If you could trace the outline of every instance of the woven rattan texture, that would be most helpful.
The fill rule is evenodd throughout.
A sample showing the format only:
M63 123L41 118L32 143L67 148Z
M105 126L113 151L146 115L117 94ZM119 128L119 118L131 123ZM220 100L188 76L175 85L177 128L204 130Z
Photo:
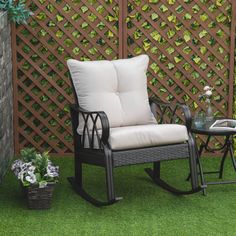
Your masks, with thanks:
M113 161L114 167L130 165L135 164L149 163L151 162L168 160L177 159L183 159L189 157L189 152L188 145L187 143L185 144L179 144L167 146L156 147L141 149L122 151L117 152L113 152Z
M191 107L192 111L205 109L204 103L199 102L198 97L206 83L214 87L214 93L213 106L215 114L223 116L232 115L235 23L235 16L232 21L231 15L235 15L235 6L231 7L231 0L155 0L145 1L137 0L133 1L129 0L79 0L51 1L39 0L27 1L34 15L27 25L13 26L13 30L14 90L14 108L15 112L14 123L16 152L25 147L33 146L41 151L46 149L53 153L61 155L73 152L71 125L68 106L73 100L71 87L68 77L68 70L66 64L67 58L76 58L80 60L90 60L113 59L133 56L145 53L150 56L150 63L148 75L148 84L150 95L155 94L163 100L186 102Z
M32 186L25 188L26 196L27 196L28 208L31 209L48 209L51 207L52 197L54 189L55 184L49 184L49 185L43 188L35 187Z

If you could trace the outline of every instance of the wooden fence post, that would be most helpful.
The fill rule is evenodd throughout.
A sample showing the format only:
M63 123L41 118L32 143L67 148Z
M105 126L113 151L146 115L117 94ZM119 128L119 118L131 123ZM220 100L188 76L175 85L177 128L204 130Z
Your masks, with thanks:
M230 62L229 81L229 92L228 111L228 117L232 118L234 109L233 110L234 92L234 81L235 63L235 39L236 15L236 1L234 0L232 0L232 10L231 25L230 44Z

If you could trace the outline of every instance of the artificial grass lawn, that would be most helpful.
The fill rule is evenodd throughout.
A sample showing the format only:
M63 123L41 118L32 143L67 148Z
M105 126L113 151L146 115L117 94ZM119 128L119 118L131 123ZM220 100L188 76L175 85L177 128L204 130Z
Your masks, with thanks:
M143 170L146 167L151 165L142 165L119 168L115 170L115 179L117 195L125 197L122 201L109 207L97 208L82 200L77 194L73 192L65 177L73 175L73 158L53 158L53 161L60 166L61 175L60 182L57 186L53 198L53 204L51 209L38 211L28 210L18 182L10 171L8 173L0 187L0 235L89 235L236 235L236 185L209 186L207 196L204 196L200 193L188 196L175 196L154 185L149 179ZM187 170L188 164L186 160L163 163L163 175L168 177L169 180L179 186L183 185L188 188L188 183L183 180L187 174ZM96 167L88 168L86 165L85 182L89 190L93 190L100 194L104 191L103 181L104 173L102 169ZM220 159L213 158L203 160L204 168L208 169L218 168ZM225 171L225 178L236 178L236 175L232 169L230 160L227 160Z

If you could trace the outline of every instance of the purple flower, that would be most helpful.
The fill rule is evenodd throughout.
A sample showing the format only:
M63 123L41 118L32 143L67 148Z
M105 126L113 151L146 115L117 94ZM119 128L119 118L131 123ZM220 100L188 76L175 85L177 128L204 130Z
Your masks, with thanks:
M17 177L18 175L21 170L23 163L21 160L15 160L13 164L12 165L11 169L14 173Z
M58 166L48 165L47 168L47 174L44 175L50 177L54 178L59 176L59 167Z

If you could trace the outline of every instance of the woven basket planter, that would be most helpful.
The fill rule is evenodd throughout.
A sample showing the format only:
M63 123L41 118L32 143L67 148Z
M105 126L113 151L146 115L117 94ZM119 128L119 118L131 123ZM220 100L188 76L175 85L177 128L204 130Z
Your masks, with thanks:
M46 187L42 188L40 188L37 186L22 187L27 198L28 208L31 209L48 209L51 207L52 197L55 185L54 183L48 183Z

